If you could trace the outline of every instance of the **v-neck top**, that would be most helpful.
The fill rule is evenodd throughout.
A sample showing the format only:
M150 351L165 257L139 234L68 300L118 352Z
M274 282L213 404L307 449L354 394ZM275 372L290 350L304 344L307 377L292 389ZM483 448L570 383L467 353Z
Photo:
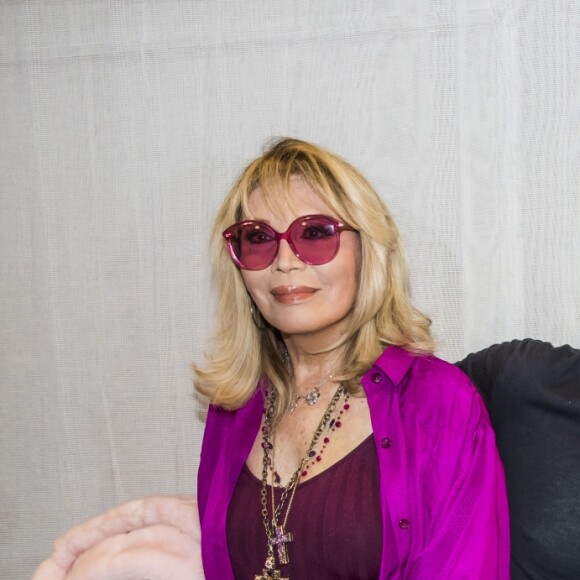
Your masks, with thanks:
M283 578L298 579L351 579L374 580L379 577L384 540L390 543L394 570L398 564L392 526L384 534L381 518L378 459L372 434L345 456L322 472L300 484L296 490L284 532L293 534L293 541L286 544L289 564L277 566ZM261 511L261 481L244 465L234 491L227 518L227 541L235 578L252 580L264 570L267 543ZM280 499L282 489L274 487L276 505ZM269 513L271 513L271 487L267 486ZM284 510L281 519L286 515Z

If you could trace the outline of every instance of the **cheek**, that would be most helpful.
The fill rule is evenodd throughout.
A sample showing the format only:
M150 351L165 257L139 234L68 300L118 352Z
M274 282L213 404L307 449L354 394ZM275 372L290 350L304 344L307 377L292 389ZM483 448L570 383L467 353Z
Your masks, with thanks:
M348 278L344 278L341 284L339 284L334 287L334 299L336 304L340 304L341 308L349 310L353 307L355 301L358 285L356 277L352 272Z
M241 276L247 291L252 297L255 300L260 288L263 284L261 273L260 271L255 271L241 270Z
M358 287L362 264L362 251L360 238L358 234L354 232L343 232L341 240L341 245L338 256L336 257L333 265L335 274L334 275L337 280L342 280L345 286L349 288L354 284L355 288Z
M332 275L327 277L326 282L326 286L330 292L331 301L342 309L346 307L352 307L355 299L359 283L359 272L353 255L353 259L339 265L338 264Z
M339 256L334 265L334 272L333 276L337 282L343 281L344 285L350 287L354 284L356 286L360 277L361 264L362 262L361 251L357 240L352 240Z

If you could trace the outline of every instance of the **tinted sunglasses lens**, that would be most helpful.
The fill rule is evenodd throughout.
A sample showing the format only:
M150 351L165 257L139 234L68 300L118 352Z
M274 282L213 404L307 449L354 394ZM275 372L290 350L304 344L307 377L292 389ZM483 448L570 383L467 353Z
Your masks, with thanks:
M237 224L229 229L231 236L228 241L232 253L241 268L249 270L260 270L269 266L272 262L276 254L278 246L275 233L272 229L265 225L258 222L249 222L244 224Z
M290 236L292 242L296 250L297 256L304 262L311 265L320 265L331 261L335 256L338 250L340 237L335 222L327 218L321 217L309 217L296 222L291 229Z

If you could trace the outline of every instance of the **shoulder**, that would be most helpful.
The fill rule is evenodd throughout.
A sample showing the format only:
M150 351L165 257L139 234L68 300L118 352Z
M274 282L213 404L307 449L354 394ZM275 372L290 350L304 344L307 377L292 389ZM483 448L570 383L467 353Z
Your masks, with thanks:
M395 346L389 346L375 362L372 369L367 373L372 375L373 369L378 369L388 377L396 387L409 383L418 384L435 391L448 388L463 390L467 392L473 392L470 382L464 373L457 367L431 354L415 354Z
M517 397L520 393L529 396L530 392L555 390L578 396L580 389L580 351L568 345L556 346L539 340L525 339L501 343L469 355L457 364L463 371L467 373L486 397L486 401L491 402L507 390L510 397Z
M207 466L211 470L220 457L227 451L231 451L231 446L233 439L239 444L247 443L253 429L260 421L263 404L263 397L261 389L256 389L255 393L245 405L238 409L230 410L211 404L208 409L201 450L200 467L200 472Z
M412 464L439 474L435 479L449 483L451 470L448 473L446 470L451 465L469 461L469 458L481 454L483 464L495 466L498 458L495 450L495 439L487 411L481 397L466 375L458 368L432 355L418 355L391 346L380 356L367 375L370 373L370 383L373 383L373 374L383 373L388 380L379 381L377 376L374 384L364 383L376 438L380 441L384 437L392 441L400 441L401 452L412 458Z
M381 372L389 378L390 387L396 392L405 405L420 415L464 417L473 414L480 417L483 406L479 394L467 376L457 367L433 355L423 355L411 353L400 348L390 346L377 360L368 374L373 381L373 373Z
M555 346L548 342L528 338L523 340L513 340L493 345L487 348L471 354L456 364L466 372L480 371L485 367L489 375L497 375L502 372L513 369L531 372L553 372L555 366L569 366L573 367L580 364L580 350L573 348L569 345Z
M209 405L204 434L204 442L212 442L219 441L222 437L230 435L232 431L246 426L248 422L252 423L260 418L263 405L263 391L259 384L251 397L241 408L230 410L211 404Z

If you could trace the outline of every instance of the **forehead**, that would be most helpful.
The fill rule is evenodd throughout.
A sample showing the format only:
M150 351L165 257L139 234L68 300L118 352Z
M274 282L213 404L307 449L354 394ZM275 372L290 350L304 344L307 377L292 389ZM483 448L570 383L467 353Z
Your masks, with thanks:
M287 225L296 218L301 216L315 214L336 215L316 191L300 176L291 176L287 187L280 187L273 190L266 190L261 187L256 188L249 196L247 206L247 214L246 218L266 221L274 225L278 224Z

